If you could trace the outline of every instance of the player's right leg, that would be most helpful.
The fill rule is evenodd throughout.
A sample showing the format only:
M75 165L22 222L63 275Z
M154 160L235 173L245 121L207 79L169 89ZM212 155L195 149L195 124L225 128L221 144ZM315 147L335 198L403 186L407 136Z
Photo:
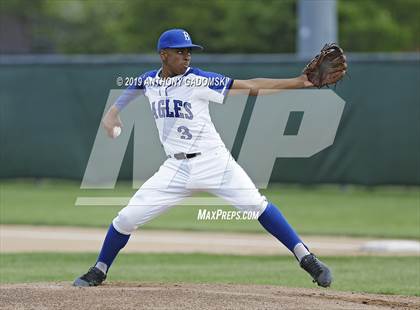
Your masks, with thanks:
M131 234L136 229L164 212L191 194L190 190L185 187L189 177L187 167L183 166L183 162L175 159L168 159L153 176L142 185L142 186L130 200L129 204L119 212L117 217L113 221L109 228L97 260L94 266L90 268L88 272L75 280L73 285L81 287L96 286L100 284L106 279L106 275L112 263L122 248L126 245Z

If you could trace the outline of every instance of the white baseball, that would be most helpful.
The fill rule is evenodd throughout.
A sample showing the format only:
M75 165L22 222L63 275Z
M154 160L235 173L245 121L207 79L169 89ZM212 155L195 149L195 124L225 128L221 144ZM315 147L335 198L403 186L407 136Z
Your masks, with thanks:
M121 127L117 126L113 128L113 137L114 139L118 137L121 133L122 129L121 131Z

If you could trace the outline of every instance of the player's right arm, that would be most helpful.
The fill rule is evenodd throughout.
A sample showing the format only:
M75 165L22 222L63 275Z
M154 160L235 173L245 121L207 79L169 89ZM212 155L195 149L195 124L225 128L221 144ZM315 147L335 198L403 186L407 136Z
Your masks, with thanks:
M102 124L107 133L109 137L113 138L113 133L114 127L123 127L119 114L120 111L118 109L115 105L115 104L111 106L111 107L107 112L102 120Z
M109 109L105 115L102 120L102 124L108 135L108 136L112 138L114 134L114 127L124 127L119 116L119 112L132 101L141 94L144 87L143 85L131 85L125 90L117 100Z

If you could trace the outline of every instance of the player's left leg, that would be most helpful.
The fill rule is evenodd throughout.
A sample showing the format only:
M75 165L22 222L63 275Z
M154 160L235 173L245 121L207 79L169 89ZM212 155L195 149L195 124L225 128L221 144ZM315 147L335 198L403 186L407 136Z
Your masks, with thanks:
M299 262L301 267L309 273L317 284L324 287L330 286L332 279L331 273L328 267L316 258L307 248L296 232L276 206L272 203L267 201L265 197L261 195L256 187L245 171L236 162L229 154L228 160L221 158L221 166L225 165L224 175L219 187L213 188L209 188L209 192L223 198L241 211L249 211L258 212L258 220L263 227L289 249L295 256Z

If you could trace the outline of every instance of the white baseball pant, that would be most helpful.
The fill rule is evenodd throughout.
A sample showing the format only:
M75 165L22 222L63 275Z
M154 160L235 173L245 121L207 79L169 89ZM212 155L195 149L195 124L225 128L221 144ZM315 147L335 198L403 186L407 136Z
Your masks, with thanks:
M222 198L241 211L258 211L258 216L264 211L267 205L267 199L261 195L252 181L243 169L237 163L225 147L219 147L190 159L178 160L174 158L168 158L154 175L146 181L130 200L127 206L123 208L113 220L113 224L116 230L123 234L130 234L140 226L151 220L177 204L185 198L189 197L194 192L205 191Z

